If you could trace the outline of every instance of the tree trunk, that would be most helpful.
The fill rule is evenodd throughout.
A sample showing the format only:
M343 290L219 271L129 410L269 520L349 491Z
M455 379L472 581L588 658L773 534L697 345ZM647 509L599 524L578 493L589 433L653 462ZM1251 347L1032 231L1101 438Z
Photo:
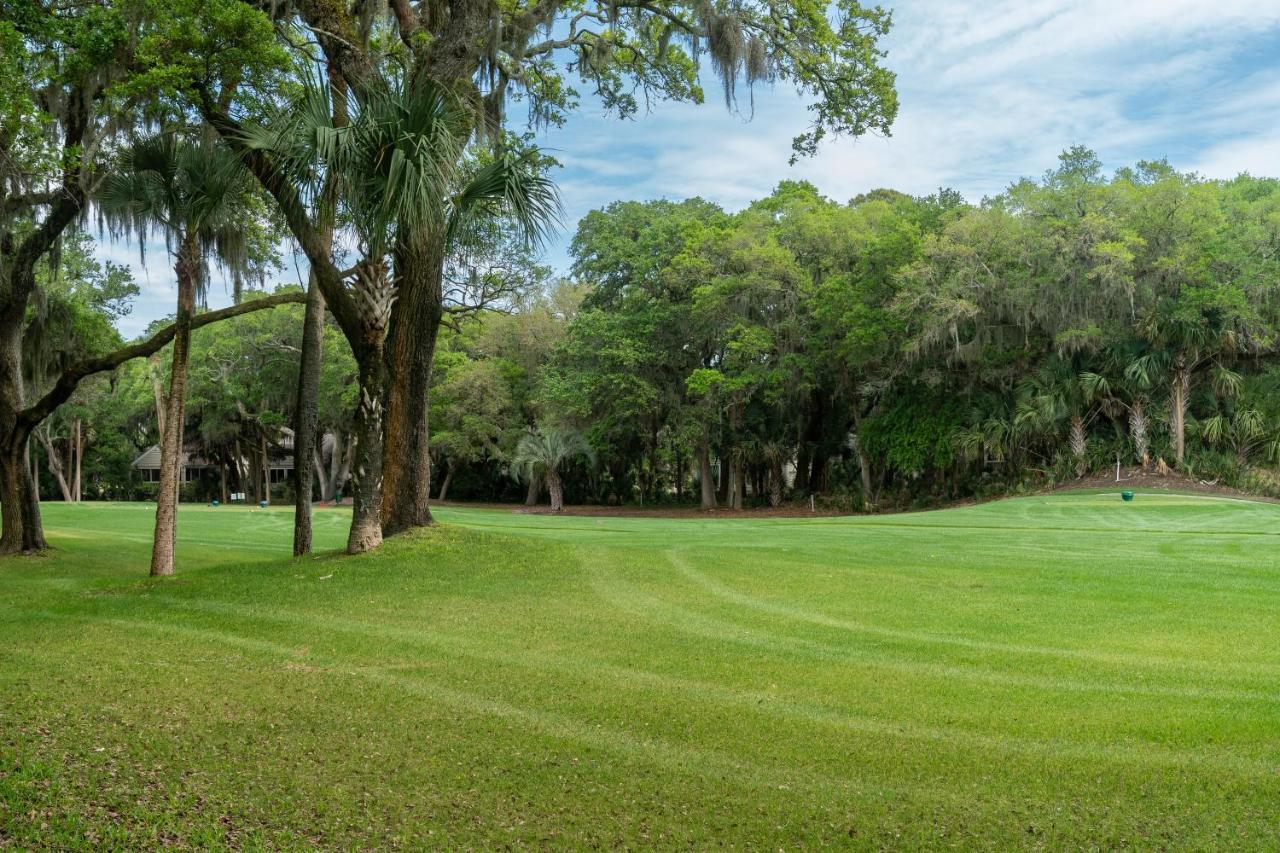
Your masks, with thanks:
M263 501L270 505L271 497L270 466L268 448L268 443L265 431L260 432L260 444L259 449L261 474L263 493Z
M39 512L39 500L29 461L28 442L25 437L18 441L18 432L10 432L0 457L0 514L2 518L2 532L0 536L0 554L33 553L47 548Z
M546 476L550 500L551 511L555 513L562 512L564 507L563 500L563 486L561 477L557 471L549 470Z
M176 543L177 511L182 470L181 460L185 411L185 389L190 346L191 322L194 314L197 265L200 261L195 235L186 235L180 244L175 272L178 285L178 301L175 332L173 343L171 374L164 418L165 428L162 434L160 479L158 488L156 517L150 573L153 577L173 574Z
M1174 372L1170 396L1170 427L1174 444L1176 464L1183 465L1185 454L1185 421L1190 397L1190 369L1180 362Z
M731 510L742 510L745 493L745 486L743 456L740 451L733 453L732 466L731 501Z
M1148 421L1145 412L1145 404L1139 400L1134 402L1129 411L1129 417L1130 431L1134 444L1136 455L1144 471L1148 470L1150 463L1148 429Z
M698 460L700 484L701 509L706 510L715 508L717 504L716 500L715 487L710 459L710 451L708 442L704 440L698 446Z
M853 408L854 432L854 444L860 468L860 480L865 508L874 509L871 462L864 445L862 438L862 415L859 402L855 401Z
M453 473L453 465L449 465L446 471L445 476L441 484L437 500L440 502L444 502L446 500L449 487Z
M318 421L318 402L321 367L324 315L325 305L316 277L311 275L305 312L294 428L294 452L295 508L293 550L294 557L312 552L312 493L315 481L314 462Z
M384 347L388 320L396 294L384 262L366 260L357 265L357 286L361 307L362 336L353 348L359 370L359 400L353 423L354 454L352 480L353 517L347 544L348 553L362 553L378 547L383 539L383 519L384 409L383 396L387 387L387 365Z
M54 478L64 502L73 502L73 495L66 479L61 459L46 431L37 430L36 435L39 442L45 448L46 456L46 464L50 474Z
M82 463L84 444L82 420L76 419L74 428L75 461L74 474L73 501L80 502L82 498Z
M541 490L541 478L535 473L530 475L524 506L536 506Z
M1086 452L1087 448L1087 435L1083 418L1079 415L1072 415L1070 421L1070 448L1075 461L1075 471L1077 477L1083 477L1087 470Z
M730 503L730 488L732 477L727 463L723 455L719 455L718 460L719 464L718 469L719 475L716 498L719 504L726 505Z
M224 461L220 466L220 497L221 503L225 505L229 502L228 497L227 470L227 466Z
M385 479L382 521L386 536L433 523L429 507L430 471L428 401L435 345L443 312L442 282L444 261L443 242L428 235L417 235L396 245L395 261L399 290L386 340L388 382L384 458Z
M323 499L328 502L335 499L336 493L341 487L342 483L338 479L340 470L343 464L344 450L344 444L342 434L336 430L332 433L333 439L330 456L328 475L325 481Z

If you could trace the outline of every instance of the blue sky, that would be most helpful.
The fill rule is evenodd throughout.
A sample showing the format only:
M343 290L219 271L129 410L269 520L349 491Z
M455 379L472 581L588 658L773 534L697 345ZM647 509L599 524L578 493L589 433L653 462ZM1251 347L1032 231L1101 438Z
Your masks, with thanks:
M901 109L891 136L829 142L816 157L789 167L790 139L806 125L804 102L785 86L757 89L751 121L725 110L717 82L707 79L707 104L657 104L651 113L623 123L608 117L590 100L561 128L542 133L539 141L563 163L558 179L566 209L565 221L545 260L560 271L568 271L567 244L582 215L617 199L685 198L697 194L735 210L770 191L781 179L808 179L827 195L842 201L870 188L890 187L917 195L952 186L974 202L1022 177L1038 175L1054 165L1058 152L1076 143L1092 147L1110 169L1142 159L1167 158L1175 167L1215 177L1280 173L1280 0L903 0L882 4L895 10L887 64L897 72ZM132 266L143 291L120 331L134 336L152 320L172 313L176 294L169 262L161 245L149 250L147 267L138 263L136 250L124 245L102 245L101 254ZM212 305L228 303L223 282L215 277L209 298ZM277 280L298 279L291 265Z

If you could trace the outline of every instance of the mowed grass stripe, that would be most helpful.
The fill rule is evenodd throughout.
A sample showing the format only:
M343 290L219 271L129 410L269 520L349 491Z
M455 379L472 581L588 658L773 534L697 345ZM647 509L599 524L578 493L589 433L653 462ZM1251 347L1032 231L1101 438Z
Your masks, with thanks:
M394 541L371 557L288 560L289 510L183 507L178 578L156 583L145 578L151 507L46 507L57 551L47 558L0 562L0 627L23 653L0 649L0 763L0 826L19 847L84 845L87 829L111 846L355 847L634 846L1076 847L1275 847L1280 774L1279 620L1280 560L1259 544L1280 518L1275 506L1089 495L1026 499L895 519L754 520L554 517L448 507L437 512L445 527ZM320 547L338 548L345 534L344 510L317 513ZM1126 528L1223 534L1153 537Z

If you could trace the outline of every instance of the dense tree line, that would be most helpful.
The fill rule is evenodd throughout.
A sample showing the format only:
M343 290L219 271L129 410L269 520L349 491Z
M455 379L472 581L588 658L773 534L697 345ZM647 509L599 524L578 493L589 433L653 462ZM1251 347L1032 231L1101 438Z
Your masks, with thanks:
M805 183L789 183L735 215L702 200L615 203L584 218L572 244L580 305L568 316L520 411L494 410L488 436L533 423L579 428L596 451L593 467L578 462L568 487L573 499L612 502L700 501L703 507L774 503L811 494L833 495L863 508L935 501L1069 479L1112 466L1176 469L1200 478L1269 489L1280 435L1275 349L1280 318L1280 182L1250 177L1213 182L1149 161L1105 177L1094 153L1078 148L1064 153L1056 169L972 206L946 190L924 199L881 190L838 204ZM501 356L477 344L459 370L501 376ZM449 465L469 471L503 457L491 452L488 459L458 455Z
M618 202L583 218L572 241L572 279L558 281L519 250L451 268L472 282L488 277L492 301L448 321L439 342L431 407L433 490L437 499L536 500L552 483L568 502L637 503L696 502L705 507L775 504L816 494L864 509L933 502L1073 478L1115 465L1171 470L1266 490L1280 444L1280 368L1274 358L1280 317L1280 182L1270 179L1206 180L1149 162L1105 176L1092 152L1072 148L1048 174L973 205L948 190L923 198L881 189L840 204L806 183L788 183L736 214L703 200ZM257 460L289 434L296 413L302 306L231 319L226 330L193 334L187 434L229 475L231 490L267 496ZM156 440L167 365L156 358L133 362L113 378L85 386L40 432L45 497L146 495L125 461ZM333 499L350 469L357 365L332 319L324 325L316 428L333 446L313 451L314 499ZM113 336L108 320L133 287L118 268L99 269L84 242L68 253L46 317L81 335ZM209 480L187 487L189 497L215 498L229 487Z

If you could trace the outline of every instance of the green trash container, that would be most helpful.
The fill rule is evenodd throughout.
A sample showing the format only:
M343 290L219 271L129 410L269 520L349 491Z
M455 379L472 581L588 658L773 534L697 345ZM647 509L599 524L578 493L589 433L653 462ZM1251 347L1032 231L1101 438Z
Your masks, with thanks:
M1126 490L1121 493L1122 500L1126 502L1131 502L1134 498L1134 491Z
M259 504L260 508L266 509L269 505L266 500L262 500Z

